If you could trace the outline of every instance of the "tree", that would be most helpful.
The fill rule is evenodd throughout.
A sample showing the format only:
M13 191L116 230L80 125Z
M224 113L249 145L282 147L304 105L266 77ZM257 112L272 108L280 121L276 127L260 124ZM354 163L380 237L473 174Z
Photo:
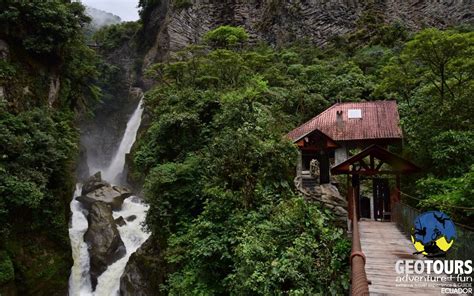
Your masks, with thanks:
M32 53L39 54L59 54L64 45L81 34L82 27L91 19L84 14L84 6L76 2L68 3L65 1L55 0L53 1L2 1L0 8L0 14L1 34L8 37L9 39L20 40L24 48Z
M470 164L457 166L461 162L469 158L465 148L467 144L460 144L465 141L471 143L467 132L473 129L472 116L474 109L472 102L472 93L474 89L474 63L471 58L474 51L474 32L441 31L436 29L426 29L415 35L413 40L409 41L399 55L395 56L382 71L384 78L378 86L378 91L388 96L395 96L401 100L400 108L402 123L407 141L408 152L414 155L415 159L427 169L432 169L434 174L440 176L452 176L461 174L460 169L467 169ZM447 152L460 148L457 152ZM455 159L450 159L452 155L457 155Z
M203 38L206 43L215 48L229 48L237 46L243 44L248 39L248 35L246 31L240 27L226 26L221 26L206 33Z
M408 42L401 58L411 62L413 66L417 67L422 74L422 78L430 82L436 89L442 103L449 95L452 100L462 95L464 86L471 84L474 77L474 61L471 60L474 53L474 32L464 33L460 33L453 31L442 31L435 29L426 29L415 36L414 39Z

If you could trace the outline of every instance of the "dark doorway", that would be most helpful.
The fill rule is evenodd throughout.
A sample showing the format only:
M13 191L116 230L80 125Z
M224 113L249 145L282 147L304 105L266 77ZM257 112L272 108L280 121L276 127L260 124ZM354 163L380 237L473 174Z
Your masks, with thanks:
M329 156L323 149L319 157L320 169L320 184L326 184L330 183L330 169Z
M391 206L390 203L390 195L389 184L388 179L373 178L373 187L374 209L374 216L375 220L383 220L389 218Z
M311 160L316 159L316 152L306 152L306 151L302 153L302 170L304 171L308 171L310 170L310 166Z
M361 218L366 218L370 219L371 218L370 211L370 198L365 196L361 196L360 199L360 207L359 205L360 210L360 214Z

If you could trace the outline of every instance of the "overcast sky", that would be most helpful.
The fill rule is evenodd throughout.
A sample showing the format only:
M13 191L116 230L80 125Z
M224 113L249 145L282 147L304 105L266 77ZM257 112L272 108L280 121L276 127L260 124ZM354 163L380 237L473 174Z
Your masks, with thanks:
M138 15L138 10L137 6L138 4L138 0L81 0L82 3L89 6L112 13L120 17L124 21L133 21L138 20L139 16Z

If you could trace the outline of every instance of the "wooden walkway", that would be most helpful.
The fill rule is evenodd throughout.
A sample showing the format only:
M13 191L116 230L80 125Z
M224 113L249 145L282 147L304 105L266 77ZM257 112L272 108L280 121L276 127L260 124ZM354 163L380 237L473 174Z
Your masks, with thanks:
M372 282L369 286L370 295L440 295L440 288L432 287L407 287L397 286L396 279L398 275L395 270L395 264L397 260L412 259L422 259L421 255L412 255L414 248L411 242L398 228L394 222L386 222L366 221L360 220L359 224L361 244L362 249L366 257L366 263L365 268L368 280ZM417 283L404 283L410 285L417 285Z

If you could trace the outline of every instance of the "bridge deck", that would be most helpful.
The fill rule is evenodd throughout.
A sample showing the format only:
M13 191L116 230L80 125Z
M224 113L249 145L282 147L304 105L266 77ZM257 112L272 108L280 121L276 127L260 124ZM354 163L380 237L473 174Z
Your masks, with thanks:
M395 266L396 260L411 259L422 259L421 255L413 255L414 248L411 242L398 228L395 223L391 222L361 221L359 223L361 244L363 252L366 256L366 263L365 268L368 280L372 283L369 287L370 295L440 295L440 288L430 287L430 283L425 287L397 287ZM413 285L420 284L425 283L413 283Z

